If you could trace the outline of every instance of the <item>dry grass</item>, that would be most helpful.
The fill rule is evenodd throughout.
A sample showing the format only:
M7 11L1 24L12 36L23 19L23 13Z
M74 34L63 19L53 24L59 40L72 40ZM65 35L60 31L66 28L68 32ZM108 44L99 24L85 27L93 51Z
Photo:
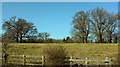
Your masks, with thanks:
M105 57L108 57L112 59L113 60L113 64L117 64L118 56L118 44L114 43L110 44L109 43L105 44L101 44L97 43L99 44L91 43L84 44L82 43L13 43L9 45L9 49L7 51L8 54L16 54L23 55L21 54L30 55L42 55L44 54L43 51L47 46L48 45L63 45L66 49L68 51L68 55L70 56L82 58L86 58L87 56L87 58L96 59L105 59Z

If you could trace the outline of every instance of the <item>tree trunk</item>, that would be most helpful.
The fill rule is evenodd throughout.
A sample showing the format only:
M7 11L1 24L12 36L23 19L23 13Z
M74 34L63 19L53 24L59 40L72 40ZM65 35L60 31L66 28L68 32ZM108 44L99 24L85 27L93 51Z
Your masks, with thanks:
M89 36L86 36L86 44L87 42L87 37Z
M117 43L118 38L116 37L118 36L115 36L114 43Z
M100 43L102 43L102 34L100 32Z
M83 44L84 42L84 36L83 38Z
M17 31L16 43L17 42L18 44L18 36L19 36Z
M109 43L112 43L112 38L111 33L110 31L110 36Z
M20 43L22 43L22 33L20 33Z

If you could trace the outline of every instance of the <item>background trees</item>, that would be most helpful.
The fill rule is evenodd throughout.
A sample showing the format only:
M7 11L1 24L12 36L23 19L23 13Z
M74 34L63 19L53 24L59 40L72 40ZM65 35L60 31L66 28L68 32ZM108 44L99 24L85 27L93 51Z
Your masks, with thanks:
M16 17L15 16L13 17L9 19L11 20L5 21L5 22L2 27L4 31L3 33L3 41L6 41L4 39L6 39L6 38L10 40L8 41L17 42L17 43L20 42L22 43L23 39L24 39L31 35L31 32L36 31L37 31L37 30L33 24L34 23L27 22L26 20L18 18L17 22L16 19ZM34 32L34 34L35 34L35 33Z
M119 26L118 21L118 14L116 14L110 13L102 8L97 7L97 8L94 9L89 11L88 13L87 11L85 12L83 11L77 12L73 18L72 24L73 30L72 28L72 33L71 33L73 38L76 40L77 40L81 41L81 39L83 43L85 42L87 43L88 41L88 39L90 36L92 41L101 43L106 42L112 43L112 41L116 42L117 40L117 36L112 37L114 36L112 35L118 34L118 28L119 28L118 24ZM114 39L116 40L113 40Z
M4 22L2 26L3 30L2 37L2 42L8 41L9 42L15 42L19 43L20 41L20 43L25 42L40 42L55 43L59 43L63 42L68 43L76 42L83 43L93 42L102 43L113 43L111 42L118 43L120 40L120 25L118 20L119 20L118 14L110 13L102 8L96 7L98 8L92 9L94 10L85 11L81 11L77 12L73 18L72 23L72 27L73 27L71 32L72 36L72 38L68 37L65 40L65 37L62 41L62 39L55 39L49 38L50 34L46 32L38 33L37 29L34 25L34 23L30 22L27 21L27 20L20 18L17 19L15 16L10 18L9 20Z
M106 11L102 8L96 8L98 9L93 9L91 12L91 23L93 27L92 28L92 33L95 34L96 38L97 36L98 42L102 43L103 41L103 37L105 32L106 34L105 30L107 26L106 24L108 24L108 18L109 16L107 11Z
M44 43L50 35L50 34L46 32L43 32L38 34L39 39L43 41Z
M89 12L79 11L81 12L77 12L73 18L72 24L73 26L72 34L75 39L79 38L80 39L81 39L83 43L87 42L85 43L89 42L86 40L88 40L88 36L90 32L90 25L89 20L90 20L89 16Z
M119 24L118 23L118 14L110 13L102 8L98 8L97 6L97 8L91 11L91 20L93 28L92 26L92 32L96 37L98 41L96 42L104 43L102 42L107 42L112 43L112 39L115 37L117 36L115 36L113 37L114 34L118 33L117 29Z
M5 22L2 26L3 31L4 30L2 34L2 42L8 41L12 42L10 41L14 42L14 41L18 42L18 38L17 34L18 36L18 31L16 30L15 23L16 17L12 17L12 19L11 17L9 21L5 21ZM16 38L16 39L15 40L15 38Z
M118 15L116 14L111 13L110 15L109 13L108 20L106 27L106 31L107 37L105 38L107 38L109 43L112 43L113 38L115 38L116 40L117 36L112 36L114 35L119 32L118 31L116 28L117 28L119 24L118 23Z
M73 43L73 41L68 35L65 40L65 38L63 38L63 42L66 43Z

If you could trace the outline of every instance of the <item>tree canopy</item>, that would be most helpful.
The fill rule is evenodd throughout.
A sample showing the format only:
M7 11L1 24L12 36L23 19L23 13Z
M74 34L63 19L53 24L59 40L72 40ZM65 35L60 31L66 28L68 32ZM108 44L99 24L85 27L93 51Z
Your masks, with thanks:
M6 39L6 38L10 40L8 41L16 41L18 44L18 42L22 42L23 40L24 39L30 36L31 34L31 32L32 34L34 30L34 35L36 31L37 33L37 30L33 24L32 22L28 22L24 19L18 18L17 21L15 16L11 18L9 19L11 20L5 21L5 22L2 27L4 31L3 35L3 41L6 41L4 39Z
M119 36L115 36L113 38L113 34L114 35L117 33L118 33L119 24L118 23L118 14L110 13L102 8L97 7L97 8L87 11L86 12L82 11L77 12L73 18L72 22L72 26L73 28L71 32L73 39L78 40L83 43L88 42L88 39L92 38L91 39L92 41L94 37L95 42L104 43L102 42L106 42L113 43L111 42L115 40L112 40L117 38L114 38Z

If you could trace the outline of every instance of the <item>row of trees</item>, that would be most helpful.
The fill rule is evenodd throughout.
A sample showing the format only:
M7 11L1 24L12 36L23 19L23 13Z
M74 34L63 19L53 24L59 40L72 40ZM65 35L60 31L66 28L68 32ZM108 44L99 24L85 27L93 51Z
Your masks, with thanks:
M14 17L12 17L7 21L4 22L2 26L3 31L2 36L2 42L8 43L9 42L24 43L22 42L26 43L25 42L29 43L27 42L32 43L57 43L66 42L64 43L72 42L70 38L71 37L67 37L67 39L63 41L63 40L58 39L58 40L50 38L47 38L51 35L49 33L45 32L38 33L37 29L32 22L28 22L27 20L20 18L17 19L15 15Z
M92 42L94 42L92 41L101 43L105 42L110 43L114 42L118 42L118 40L120 37L120 33L119 29L120 25L118 22L118 14L110 13L102 8L97 7L99 8L88 11L85 11L87 12L83 11L77 12L73 18L72 25L73 28L71 32L73 39L77 41L75 42L80 42L85 43L89 42L91 40Z
M19 43L20 41L20 43L25 42L39 42L37 41L41 42L45 42L50 35L50 34L46 32L39 33L38 34L37 29L32 22L27 22L27 20L20 18L17 19L14 15L14 17L10 18L10 20L6 21L5 22L2 26L3 30L2 38L2 42L7 42L5 41L10 42L15 42Z
M119 14L110 13L102 8L97 8L92 10L91 10L84 12L86 11L83 11L77 12L73 18L72 23L72 27L73 27L71 32L72 36L72 38L68 37L63 39L64 40L59 40L48 38L50 35L50 34L46 32L38 33L37 29L32 22L28 22L27 20L20 18L17 19L15 16L11 18L7 21L4 22L2 26L3 31L2 36L2 42L15 42L19 43L26 42L45 42L56 43L60 42L71 43L73 42L86 43L90 42L105 43L105 42L110 43L115 42L116 44L119 40L120 42L120 29L119 31L120 25L118 21L119 20L118 15Z

